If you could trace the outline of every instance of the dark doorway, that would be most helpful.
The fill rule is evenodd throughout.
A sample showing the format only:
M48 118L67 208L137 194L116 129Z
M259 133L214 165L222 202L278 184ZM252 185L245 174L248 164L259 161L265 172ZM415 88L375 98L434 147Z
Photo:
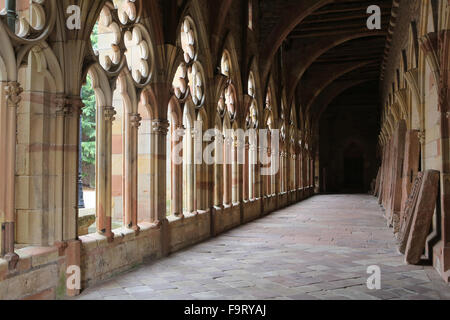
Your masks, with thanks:
M360 193L364 192L364 159L362 151L354 142L345 150L344 157L344 186L345 192L354 193Z

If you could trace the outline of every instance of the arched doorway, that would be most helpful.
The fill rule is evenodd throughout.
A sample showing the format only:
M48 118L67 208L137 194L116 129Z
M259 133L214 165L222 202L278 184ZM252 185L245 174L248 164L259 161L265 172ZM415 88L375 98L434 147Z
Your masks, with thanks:
M344 153L344 186L345 192L358 193L362 193L364 190L364 166L365 160L363 151L357 143L352 142L345 148Z

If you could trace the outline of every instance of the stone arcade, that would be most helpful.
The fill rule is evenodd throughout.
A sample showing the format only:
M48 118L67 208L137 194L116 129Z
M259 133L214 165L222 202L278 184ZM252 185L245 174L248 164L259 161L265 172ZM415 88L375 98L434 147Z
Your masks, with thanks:
M336 203L343 211L330 224L336 226L321 233L313 242L314 232L290 233L302 223L315 223L315 219L295 220L306 212L293 210L303 203L309 211L315 199L335 199L320 194L374 193L382 206L388 227L396 237L407 262L431 264L442 285L450 281L450 86L450 0L100 0L0 0L0 250L0 299L61 299L80 295L84 291L145 263L161 261L183 249L213 240L240 226L250 233L234 244L236 255L256 241L252 231L266 225L268 239L257 248L276 245L282 238L292 246L311 245L303 253L312 262L325 238L344 251L349 239L362 240L364 224L350 234L340 233L340 224L351 224L352 206ZM211 143L195 139L211 128L223 134L225 143L215 138L214 164L196 161L199 153ZM272 289L295 297L286 269L268 256L278 283ZM241 141L230 130L267 130L267 142L276 139L280 150L248 138ZM368 6L379 6L381 29L367 28ZM316 265L304 272L315 271L295 284L312 286L326 267ZM225 267L216 274L205 266L199 269L214 273L213 278L237 275ZM79 286L66 286L68 277L72 282L76 267L80 272ZM285 224L275 219L280 212L299 224ZM265 290L247 290L257 297L271 298ZM261 172L277 163L280 170L268 175ZM278 236L276 226L284 226L286 237ZM360 246L370 247L375 242L372 237ZM159 282L155 287L169 289L173 286ZM362 212L368 196L360 196ZM239 147L243 149L243 162L239 161ZM329 273L323 279L336 279ZM182 162L171 161L176 155Z

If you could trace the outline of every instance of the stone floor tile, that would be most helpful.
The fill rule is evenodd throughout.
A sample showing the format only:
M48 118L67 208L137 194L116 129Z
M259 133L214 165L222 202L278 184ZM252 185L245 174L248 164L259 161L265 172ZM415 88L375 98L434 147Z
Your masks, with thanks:
M450 299L450 287L444 283L431 266L411 266L403 264L403 256L397 253L396 242L391 229L387 228L383 212L375 198L367 195L326 195L314 197L237 228L229 232L149 264L144 265L84 291L78 299L99 299L186 300L218 299L235 300L276 299L307 300L316 299L397 300L430 299ZM367 268L371 265L381 266L382 290L371 291L366 286Z

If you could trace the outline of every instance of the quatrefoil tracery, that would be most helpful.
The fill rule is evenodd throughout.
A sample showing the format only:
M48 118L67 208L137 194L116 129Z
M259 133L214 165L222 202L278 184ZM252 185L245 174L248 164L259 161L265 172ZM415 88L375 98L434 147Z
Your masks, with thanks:
M125 53L127 60L128 66L132 74L134 80L139 83L144 79L148 77L150 73L149 61L150 53L149 46L146 40L144 39L140 28L134 27L132 31L126 31L124 37L125 41L125 45L127 49Z
M99 34L102 38L102 42L99 46L98 52L96 52L101 66L108 72L112 74L117 74L121 71L123 67L127 66L131 73L133 80L138 84L143 85L149 81L152 73L152 66L151 41L147 31L141 25L137 23L138 19L137 13L136 0L114 0L113 4L105 5L99 17Z
M228 113L231 121L234 121L236 114L236 106L235 108L236 100L236 91L232 83L231 76L232 72L231 67L230 54L225 50L222 56L221 62L220 69L221 74L227 78L225 88L224 88L218 103L218 111L222 118L224 117L226 110Z
M176 72L173 82L174 93L177 98L181 100L185 99L190 95L195 106L199 108L204 104L204 91L205 93L204 84L205 84L202 66L197 60L198 54L197 49L196 34L194 25L190 18L186 17L181 25L180 38L181 45L183 52L184 62L180 64Z
M257 109L255 96L256 96L255 82L254 77L252 72L250 72L248 83L248 94L252 99L249 110L247 114L246 121L246 125L248 129L252 129L250 128L256 129L258 126L258 109Z
M55 9L55 2L51 0L30 0L29 3L20 3L16 10L17 17L14 30L12 31L7 28L7 31L14 37L21 42L27 42L27 43L39 41L47 37L54 25L56 20L55 16L51 14ZM0 11L0 16L6 25L7 17L7 9L5 8Z
M184 59L186 63L189 63L195 60L197 55L195 29L194 31L193 25L190 20L189 18L185 18L185 19L182 25L181 32L181 44L184 54Z

